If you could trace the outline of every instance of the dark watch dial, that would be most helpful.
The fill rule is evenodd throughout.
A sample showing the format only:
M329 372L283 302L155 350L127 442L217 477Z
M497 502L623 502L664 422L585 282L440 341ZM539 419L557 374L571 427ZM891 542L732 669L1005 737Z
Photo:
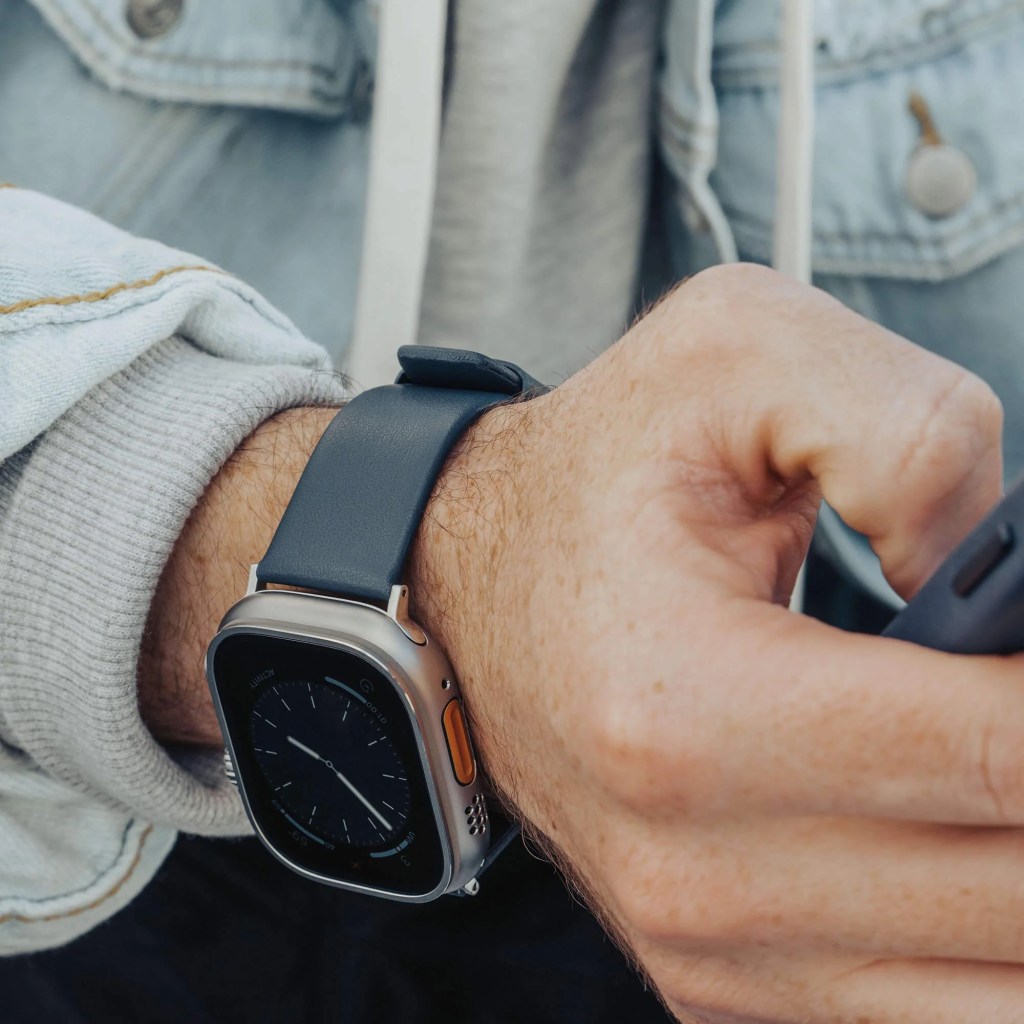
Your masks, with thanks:
M400 837L409 816L411 799L407 770L387 730L368 709L363 695L340 680L326 679L322 681L285 681L266 688L254 703L251 714L251 733L255 758L286 815L295 826L317 838L322 837L357 847L379 847Z
M271 849L290 864L325 879L357 884L370 889L421 897L446 884L450 864L423 762L415 724L399 683L366 658L339 644L253 632L224 637L214 652L212 679L239 783L258 834Z

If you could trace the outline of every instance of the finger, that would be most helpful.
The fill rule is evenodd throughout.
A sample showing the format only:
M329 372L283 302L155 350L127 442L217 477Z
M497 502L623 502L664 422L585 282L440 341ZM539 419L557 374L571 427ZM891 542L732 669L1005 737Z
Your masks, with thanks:
M752 814L853 816L975 825L1024 825L1024 665L1019 658L985 658L943 654L893 640L844 633L772 605L751 600L706 602L666 610L664 621L653 616L637 624L629 640L652 650L674 651L665 634L685 619L692 637L682 666L666 654L661 687L630 687L609 712L601 730L599 775L623 798L671 815L708 816ZM714 683L694 689L702 666L714 666ZM687 685L671 682L682 671Z
M681 1021L714 1024L1019 1024L1024 1018L1024 968L1002 964L899 960L862 961L843 957L795 957L766 953L747 959L711 957L680 961L649 953L645 959L654 963L653 978L672 1011Z
M653 328L678 338L685 323L687 341L659 347L660 365L651 369L663 379L686 381L686 389L697 395L728 393L739 397L718 404L723 414L704 424L730 465L743 477L751 494L775 495L778 478L793 481L810 475L820 483L824 496L849 525L868 536L895 588L905 595L913 592L1000 497L1002 408L989 387L971 373L865 320L824 294L758 267L731 267L696 276L655 313ZM728 368L706 356L724 349L734 356ZM712 404L706 401L685 406L688 418Z
M878 958L924 958L1024 964L1024 831L963 829L838 819L794 819L726 822L713 830L678 828L669 839L641 826L647 861L634 867L641 880L612 886L611 904L645 939L689 955L729 955L769 948L797 955L821 951Z
M1017 1024L1024 1019L1024 967L989 963L975 964L935 961L896 961L870 963L839 978L830 986L823 1001L835 1013L831 1019L844 1024L862 1024L866 1020L876 1024Z

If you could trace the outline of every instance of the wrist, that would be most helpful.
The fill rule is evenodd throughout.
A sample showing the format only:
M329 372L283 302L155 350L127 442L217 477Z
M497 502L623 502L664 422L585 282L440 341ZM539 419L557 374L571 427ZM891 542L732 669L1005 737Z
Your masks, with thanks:
M523 471L531 449L531 435L544 399L535 399L527 403L509 403L488 411L468 429L451 453L433 491L407 563L406 578L410 589L413 617L442 648L458 673L478 755L493 785L515 801L514 776L506 751L515 749L514 729L515 713L511 697L498 682L493 668L507 657L499 648L514 629L511 622L529 599L527 579L514 555L529 543L521 534L526 519L521 515ZM494 622L496 613L504 616L501 623Z
M224 614L245 592L250 564L257 563L266 550L312 450L337 410L332 408L305 407L284 411L261 424L238 448L213 479L190 516L168 560L152 602L141 651L138 684L139 712L154 735L163 741L201 745L219 745L222 738L203 671L205 648Z
M153 734L163 741L202 745L220 745L221 735L203 670L204 651L225 612L245 593L249 570L266 551L312 451L337 410L326 408L302 408L285 411L261 424L222 467L191 514L169 558L152 603L141 654L138 687L140 713ZM496 737L504 717L494 706L495 695L486 691L487 665L498 637L491 619L495 581L500 580L502 606L512 609L525 598L518 591L522 583L508 567L509 553L518 547L513 535L519 498L515 484L523 461L526 414L527 405L513 403L489 411L468 430L451 453L435 487L407 563L406 574L414 602L412 615L449 655L465 684L481 755L488 764L497 761Z

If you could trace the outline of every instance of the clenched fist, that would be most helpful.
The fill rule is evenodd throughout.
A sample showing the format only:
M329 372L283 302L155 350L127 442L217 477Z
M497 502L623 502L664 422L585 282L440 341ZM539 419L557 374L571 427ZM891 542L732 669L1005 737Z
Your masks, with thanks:
M468 434L439 483L410 568L421 621L444 642L461 675L483 760L496 784L547 839L611 930L632 949L674 1013L687 1022L848 1022L852 1024L1017 1024L1024 1019L1024 859L1024 816L1024 675L1017 660L946 656L891 640L848 635L786 610L822 496L872 543L894 588L908 597L999 497L1001 409L989 388L971 374L867 322L822 294L756 267L708 271L683 285L597 362L546 397L492 411Z
M824 295L755 267L706 271L679 288L590 367L544 397L491 410L465 435L439 480L407 569L416 614L459 671L482 760L495 784L547 842L611 931L631 950L680 1020L718 1024L1021 1024L1024 1008L1024 679L1019 660L948 656L887 639L848 635L788 611L787 602L823 497L872 542L895 589L909 597L999 497L1001 409L989 389L975 377L858 317ZM176 546L154 602L140 681L140 704L155 734L172 740L216 744L220 737L200 668L203 649L223 612L243 592L249 563L260 559L309 453L333 412L297 409L266 422L215 479Z

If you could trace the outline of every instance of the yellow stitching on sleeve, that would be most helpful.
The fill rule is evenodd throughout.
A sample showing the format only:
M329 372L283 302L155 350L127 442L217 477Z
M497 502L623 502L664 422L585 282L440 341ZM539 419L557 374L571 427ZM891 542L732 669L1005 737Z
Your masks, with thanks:
M213 273L224 273L217 268L207 265L183 265L163 269L145 279L129 282L121 282L103 290L73 295L21 300L12 304L0 307L0 315L17 313L30 308L53 305L59 306L102 301L122 291L141 289L155 284L168 275L189 271L205 271Z
M0 916L0 925L11 920L26 924L43 923L75 916L94 909L118 893L123 886L132 875L140 862L143 846L153 830L153 825L149 825L142 833L137 850L129 866L128 870L118 882L103 895L86 905L63 913L49 915L42 917L30 917L19 914L9 914Z

